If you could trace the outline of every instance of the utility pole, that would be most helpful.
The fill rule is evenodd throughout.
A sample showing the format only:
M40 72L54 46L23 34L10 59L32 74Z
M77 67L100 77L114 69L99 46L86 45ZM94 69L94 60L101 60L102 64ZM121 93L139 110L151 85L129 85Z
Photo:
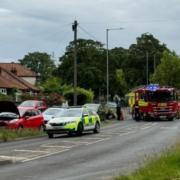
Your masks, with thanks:
M72 26L72 30L74 31L74 92L73 101L73 105L76 106L77 104L77 30L78 22L75 20Z
M148 78L149 74L149 55L147 50L146 53L146 82L147 86L149 82L149 76Z

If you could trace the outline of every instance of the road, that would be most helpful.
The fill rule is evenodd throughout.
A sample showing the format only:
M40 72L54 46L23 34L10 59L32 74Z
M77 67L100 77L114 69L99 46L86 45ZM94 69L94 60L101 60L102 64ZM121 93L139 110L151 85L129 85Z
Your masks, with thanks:
M80 137L69 137L64 135L58 136L53 139L49 139L45 137L6 143L0 143L0 158L9 159L13 160L14 163L0 166L0 179L3 180L48 180L93 180L91 179L105 180L110 179L114 176L134 170L141 164L146 162L147 157L148 157L170 147L174 143L175 143L180 136L180 121L176 120L172 122L167 121L143 122L136 122L127 118L123 121L114 121L102 127L100 134L87 133Z

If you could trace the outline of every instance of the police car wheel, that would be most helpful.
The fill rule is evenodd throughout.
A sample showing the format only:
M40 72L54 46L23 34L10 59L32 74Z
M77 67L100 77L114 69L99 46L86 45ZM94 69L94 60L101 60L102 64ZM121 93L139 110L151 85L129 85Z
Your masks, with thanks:
M80 123L79 122L76 134L78 135L82 135L83 129L83 125L84 124Z
M99 133L100 131L100 126L99 122L96 122L95 129L94 128L94 133Z
M54 134L50 133L48 133L48 137L51 138L55 137L54 136Z

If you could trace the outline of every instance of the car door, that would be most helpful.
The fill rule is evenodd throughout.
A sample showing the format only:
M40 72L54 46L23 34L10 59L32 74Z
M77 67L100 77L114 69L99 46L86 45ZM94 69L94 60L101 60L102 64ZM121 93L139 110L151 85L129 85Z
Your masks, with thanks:
M28 110L27 112L26 110L25 117L25 123L24 127L29 128L39 128L41 125L41 118L39 114L38 115L37 110Z
M89 110L89 127L90 125L93 130L95 127L95 126L97 119L98 114L96 112Z
M89 125L89 111L88 113L87 109L84 108L82 114L83 121L84 129L87 129Z
M33 110L27 110L24 115L24 121L23 126L26 128L33 128L33 120L32 122L33 117L32 114L33 116L32 111Z

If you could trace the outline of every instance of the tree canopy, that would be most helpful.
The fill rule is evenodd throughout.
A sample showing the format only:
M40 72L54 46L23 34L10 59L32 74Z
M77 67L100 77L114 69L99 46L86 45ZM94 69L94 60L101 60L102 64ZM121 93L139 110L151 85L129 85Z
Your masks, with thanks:
M121 47L117 47L109 50L109 90L112 98L115 93L119 93L120 95L124 95L128 90L136 86L146 84L146 71L147 53L148 55L148 68L149 78L154 73L156 66L158 66L161 58L164 51L170 52L167 48L165 44L161 44L152 34L146 33L136 39L136 43L131 45L127 50ZM92 89L96 97L102 95L106 96L106 56L106 49L101 42L91 40L79 39L77 41L77 81L78 86L87 89ZM62 83L73 85L74 59L73 52L74 44L73 40L67 47L64 55L60 59L60 64L56 71L56 75L62 79Z
M45 53L38 52L34 52L32 53L28 53L28 55L25 55L24 58L19 60L19 62L23 65L24 65L28 68L29 68L40 76L40 83L45 81L51 75L55 68L55 65L49 54Z
M180 57L178 57L175 53L171 53L166 51L166 52L163 53L163 58L162 56L161 62L157 67L155 72L152 78L152 81L156 83L158 83L162 85L167 85L175 87L180 88Z

